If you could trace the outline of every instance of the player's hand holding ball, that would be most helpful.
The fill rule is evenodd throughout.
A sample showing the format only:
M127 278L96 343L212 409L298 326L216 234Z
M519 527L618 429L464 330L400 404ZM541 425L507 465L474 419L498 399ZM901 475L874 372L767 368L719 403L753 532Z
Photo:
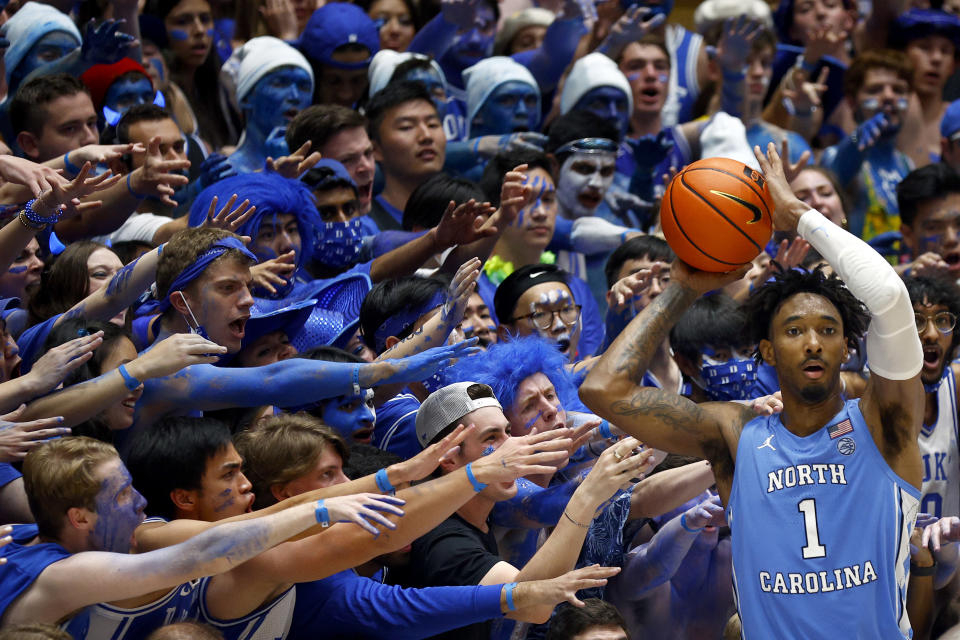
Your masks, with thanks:
M754 153L760 165L763 175L766 180L766 185L774 204L773 223L773 228L778 231L786 231L795 232L800 218L810 207L796 197L789 185L785 175L782 160L775 146L772 142L767 145L766 155L759 146L754 146Z

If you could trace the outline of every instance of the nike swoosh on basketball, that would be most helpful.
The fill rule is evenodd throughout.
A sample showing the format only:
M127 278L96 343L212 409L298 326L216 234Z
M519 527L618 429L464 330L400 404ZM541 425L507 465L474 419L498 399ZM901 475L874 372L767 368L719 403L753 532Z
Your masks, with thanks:
M759 222L762 218L762 213L759 207L735 195L720 191L711 189L710 193L730 199L746 207L753 215L753 219L748 221L747 224L753 224Z

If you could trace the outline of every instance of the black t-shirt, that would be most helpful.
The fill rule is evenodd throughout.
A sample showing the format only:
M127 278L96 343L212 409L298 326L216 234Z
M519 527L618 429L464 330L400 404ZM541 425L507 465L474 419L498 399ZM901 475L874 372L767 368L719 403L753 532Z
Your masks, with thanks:
M392 570L389 575L390 582L406 587L420 588L434 586L465 586L478 585L483 577L501 560L494 535L489 531L485 533L468 523L455 513L434 529L412 543L409 566L402 570ZM434 637L435 640L488 640L491 632L490 622L466 626Z
M381 231L398 230L402 230L401 222L397 220L399 215L402 221L402 211L398 210L383 199L382 196L378 196L371 202L371 209L368 215L376 224Z

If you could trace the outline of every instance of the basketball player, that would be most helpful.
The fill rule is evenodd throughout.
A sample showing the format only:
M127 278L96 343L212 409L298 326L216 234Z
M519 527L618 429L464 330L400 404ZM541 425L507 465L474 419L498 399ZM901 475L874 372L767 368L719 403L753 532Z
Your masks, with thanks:
M671 284L635 318L598 362L581 387L581 398L596 412L652 447L709 459L732 531L734 585L744 638L910 638L912 632L904 606L909 568L909 540L919 505L922 468L917 442L924 409L920 377L923 355L906 287L878 253L797 199L788 186L779 154L771 143L766 155L754 148L776 207L775 228L803 236L843 278L790 269L758 289L747 303L748 333L763 360L774 366L780 379L784 410L778 415L757 417L743 405L724 402L697 404L665 390L640 386L649 361L670 328L697 297L745 275L746 267L727 274L700 273L679 260L673 264ZM866 330L868 318L872 324L866 340L872 374L862 399L843 402L839 371L851 345Z

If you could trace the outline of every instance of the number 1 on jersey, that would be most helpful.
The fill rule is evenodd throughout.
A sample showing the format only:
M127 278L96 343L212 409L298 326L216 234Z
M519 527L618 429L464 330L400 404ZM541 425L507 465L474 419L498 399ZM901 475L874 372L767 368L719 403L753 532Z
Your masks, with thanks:
M824 545L820 544L815 501L812 497L798 502L798 511L803 513L807 545L802 548L802 554L804 559L808 559L821 558L826 556L826 550Z

